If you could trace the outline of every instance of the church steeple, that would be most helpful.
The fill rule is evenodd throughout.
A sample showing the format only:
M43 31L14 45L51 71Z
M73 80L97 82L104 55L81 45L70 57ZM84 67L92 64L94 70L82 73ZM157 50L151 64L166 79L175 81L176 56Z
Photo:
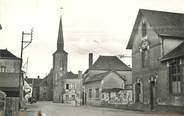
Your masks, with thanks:
M62 22L62 15L60 18L59 29L58 34L57 47L57 51L63 51L64 49L64 42L63 35Z

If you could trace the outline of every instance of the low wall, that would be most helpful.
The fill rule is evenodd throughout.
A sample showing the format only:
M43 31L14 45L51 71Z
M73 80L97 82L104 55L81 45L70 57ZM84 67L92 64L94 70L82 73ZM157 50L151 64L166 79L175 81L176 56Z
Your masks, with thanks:
M19 109L19 97L7 97L6 100L6 112L18 111Z

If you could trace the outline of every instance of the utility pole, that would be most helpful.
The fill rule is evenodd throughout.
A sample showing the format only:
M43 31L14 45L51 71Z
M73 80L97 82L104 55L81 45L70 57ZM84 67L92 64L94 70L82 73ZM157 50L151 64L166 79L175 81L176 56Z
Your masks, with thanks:
M0 23L0 30L2 30L2 27Z
M20 70L19 74L20 72L19 77L19 97L20 99L19 104L19 110L21 107L22 98L23 90L23 83L24 79L23 78L22 67L23 57L22 59L23 55L23 51L25 48L31 44L33 35L33 30L32 28L30 33L25 33L23 30L22 34L21 47L20 63L20 68L19 72ZM30 40L26 41L24 41L24 35L29 35L30 36Z

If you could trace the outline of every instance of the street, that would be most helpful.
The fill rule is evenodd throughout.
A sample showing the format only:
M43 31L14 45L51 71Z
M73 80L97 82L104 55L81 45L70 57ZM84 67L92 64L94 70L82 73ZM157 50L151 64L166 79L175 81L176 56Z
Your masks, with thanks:
M27 111L41 111L44 115L49 116L144 116L142 115L147 116L182 116L182 114L178 114L162 112L160 113L146 112L133 111L117 109L105 108L100 107L84 106L75 106L58 103L46 102L38 102L34 104L31 104L27 105Z

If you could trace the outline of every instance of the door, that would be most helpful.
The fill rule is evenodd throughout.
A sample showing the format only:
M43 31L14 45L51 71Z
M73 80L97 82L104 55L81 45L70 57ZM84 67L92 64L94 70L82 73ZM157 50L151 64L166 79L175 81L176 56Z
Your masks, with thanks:
M82 105L86 105L87 103L87 95L84 91L82 97Z
M135 88L135 97L136 99L135 100L138 104L140 101L140 95L141 89L140 91L141 87L141 84L140 83L136 83Z
M154 109L155 101L155 83L156 82L152 81L150 83L150 105L152 111Z

